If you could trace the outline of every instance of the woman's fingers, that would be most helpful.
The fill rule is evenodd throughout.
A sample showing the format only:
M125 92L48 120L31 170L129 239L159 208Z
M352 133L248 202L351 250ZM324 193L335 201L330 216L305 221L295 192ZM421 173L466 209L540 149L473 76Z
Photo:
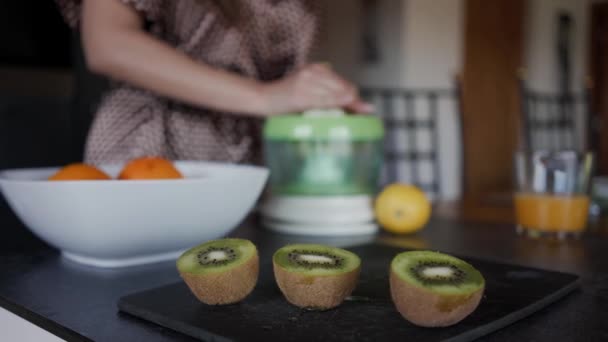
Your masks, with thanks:
M321 105L325 107L340 107L352 102L358 98L357 90L353 85L339 77L339 76L329 69L323 66L315 65L310 67L311 74L308 74L306 87L315 98L313 100L317 106Z
M344 108L355 113L364 114L369 114L374 112L375 110L374 106L369 103L363 101L359 99L357 100L352 102L343 107Z
M340 107L345 105L355 100L357 96L347 91L341 90L337 90L334 88L330 88L326 85L322 84L312 85L310 91L310 99L316 106L321 105L324 107Z
M347 95L355 96L357 91L355 86L350 83L342 78L337 74L326 64L313 64L314 71L319 81L323 84L329 89L335 92L340 95Z

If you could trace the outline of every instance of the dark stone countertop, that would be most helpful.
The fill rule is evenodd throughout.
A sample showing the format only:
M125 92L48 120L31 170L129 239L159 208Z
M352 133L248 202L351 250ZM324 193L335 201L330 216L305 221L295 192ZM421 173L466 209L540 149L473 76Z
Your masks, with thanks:
M194 341L185 336L118 312L116 304L120 296L180 280L172 261L125 269L98 269L82 266L63 259L57 251L47 246L29 233L5 207L0 206L0 225L4 235L0 243L0 305L26 319L67 340L122 341ZM582 278L582 288L558 302L527 318L484 338L489 341L589 341L608 340L608 325L604 321L608 314L608 234L600 231L589 232L583 239L558 243L554 242L531 240L517 236L511 226L459 223L435 218L423 232L413 236L395 237L382 234L370 237L308 238L275 234L259 228L255 219L249 219L233 232L233 236L248 238L257 244L262 257L268 257L276 249L289 242L322 242L339 246L355 245L375 240L410 248L427 248L465 256L519 264L579 274Z

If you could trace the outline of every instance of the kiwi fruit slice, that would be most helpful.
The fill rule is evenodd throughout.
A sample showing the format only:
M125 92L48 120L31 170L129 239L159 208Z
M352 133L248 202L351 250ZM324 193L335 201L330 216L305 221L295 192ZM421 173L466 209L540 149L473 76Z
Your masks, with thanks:
M230 238L210 241L189 249L180 256L176 263L180 275L192 292L201 302L212 305L232 304L242 300L251 293L257 282L259 271L259 259L257 250L254 244L250 241L242 239L234 239Z
M325 310L333 308L341 304L345 298L351 294L357 284L360 272L360 258L355 254L343 249L317 244L292 244L277 250L273 256L273 265L274 273L277 284L287 301L299 307L318 310Z
M484 292L485 281L481 273L468 263L462 260L446 254L429 251L412 251L398 254L391 262L390 271L390 288L392 299L399 313L406 319L416 325L426 327L443 327L455 324L462 320L476 309Z

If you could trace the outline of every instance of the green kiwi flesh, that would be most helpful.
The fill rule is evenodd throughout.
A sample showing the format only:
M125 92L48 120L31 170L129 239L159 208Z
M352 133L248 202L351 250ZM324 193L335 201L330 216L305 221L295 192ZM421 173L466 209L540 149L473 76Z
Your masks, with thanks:
M201 301L207 304L213 305L230 304L238 302L245 298L253 289L257 281L259 270L259 259L257 249L252 242L242 239L221 239L207 242L192 248L182 254L176 263L178 271L195 296Z
M356 286L359 277L361 260L357 255L346 250L329 246L314 244L294 244L283 247L273 254L273 266L276 283L288 301L296 306L309 309L326 310L340 305L346 297L350 295Z
M391 295L397 309L405 319L416 325L428 327L437 327L453 325L465 318L476 309L482 297L485 286L485 281L481 273L470 264L460 259L446 254L429 251L412 251L398 254L391 263L390 281Z

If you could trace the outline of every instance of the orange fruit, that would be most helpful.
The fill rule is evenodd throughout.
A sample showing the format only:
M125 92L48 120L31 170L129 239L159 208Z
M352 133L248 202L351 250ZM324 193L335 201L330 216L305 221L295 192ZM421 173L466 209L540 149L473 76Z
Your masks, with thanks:
M140 180L163 179L176 179L183 178L182 174L176 169L172 162L166 159L158 157L143 157L132 160L126 164L119 175L118 179L125 180Z
M416 232L424 227L430 218L431 212L431 205L424 192L414 186L396 183L385 187L377 197L374 206L374 213L379 224L387 231L398 234L404 234Z
M108 180L112 178L106 174L106 173L93 166L82 163L74 163L66 166L62 168L54 174L47 179L53 181L81 180Z

